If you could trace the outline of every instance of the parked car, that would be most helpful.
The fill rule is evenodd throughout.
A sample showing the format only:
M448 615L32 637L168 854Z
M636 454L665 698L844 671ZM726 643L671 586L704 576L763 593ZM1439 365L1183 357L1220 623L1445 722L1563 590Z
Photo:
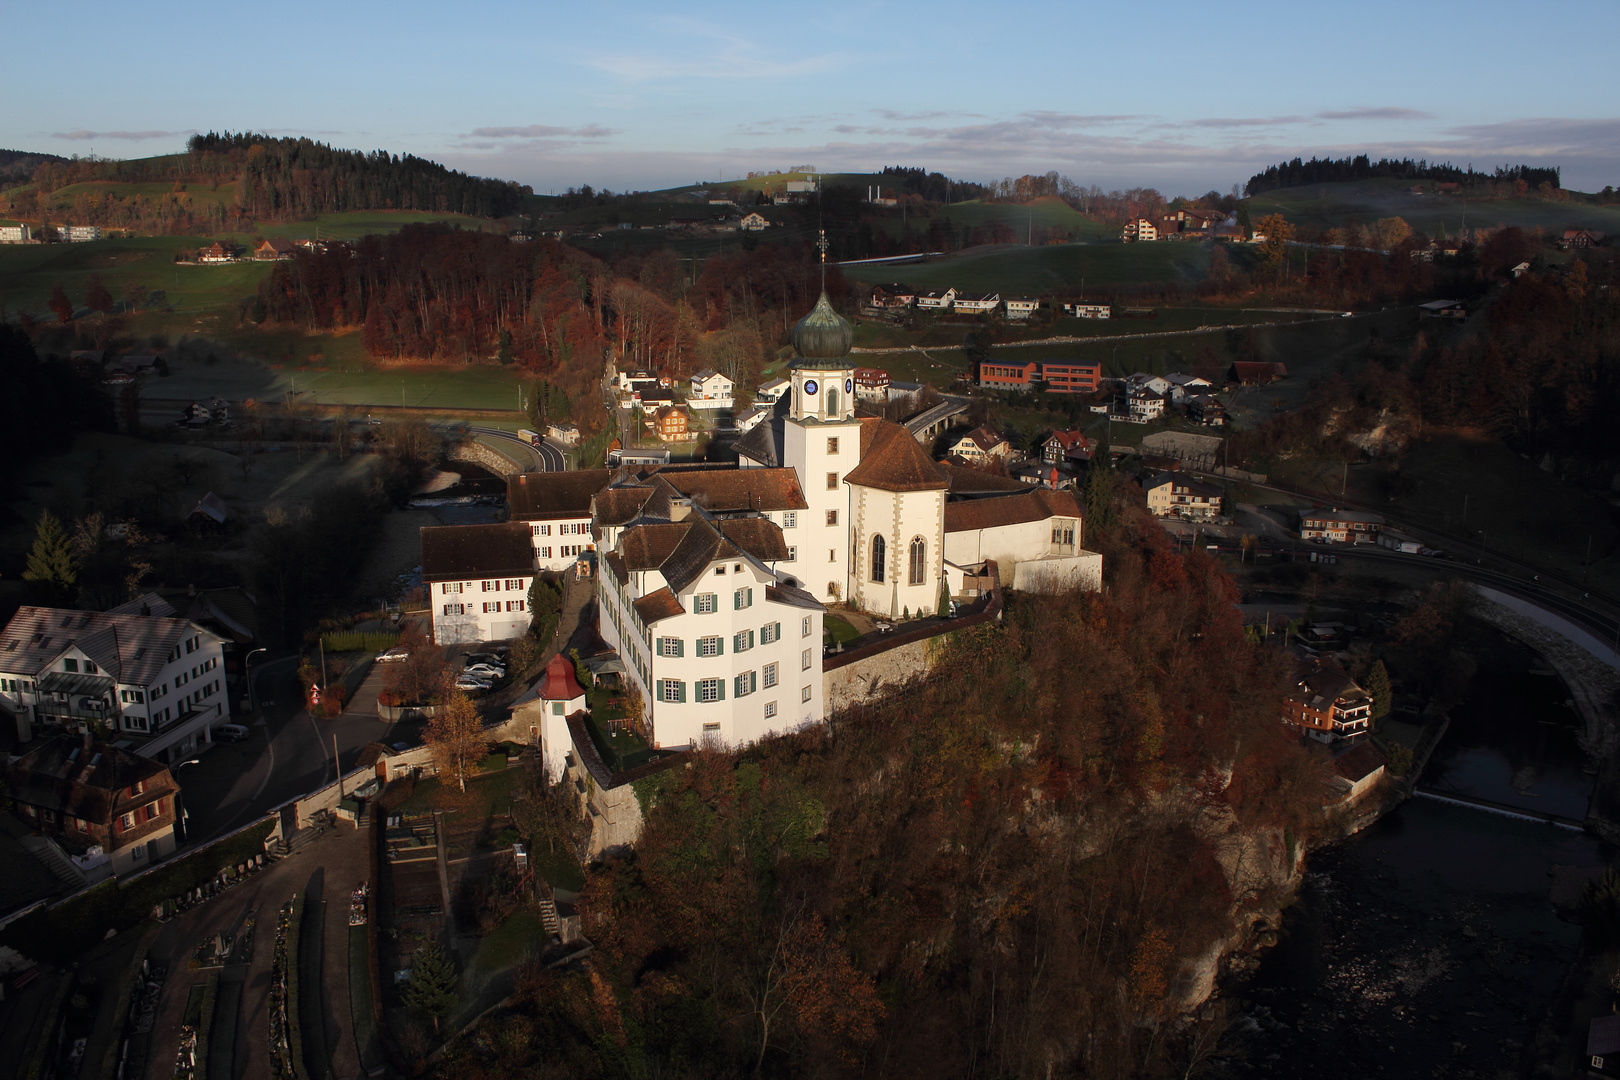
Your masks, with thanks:
M494 682L471 675L464 674L455 679L455 688L465 691L487 691L493 687Z
M249 729L243 725L233 724L218 725L213 730L213 737L214 741L236 742L246 740L250 735Z
M485 664L476 664L464 668L462 674L481 678L486 678L497 681L506 677L506 670L495 665Z
M379 662L402 662L409 658L409 651L403 647L395 646L376 655L375 660Z

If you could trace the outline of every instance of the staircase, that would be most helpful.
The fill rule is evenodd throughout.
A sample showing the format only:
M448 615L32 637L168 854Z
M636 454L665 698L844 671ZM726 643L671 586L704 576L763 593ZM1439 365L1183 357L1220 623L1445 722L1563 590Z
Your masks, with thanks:
M548 934L560 938L560 926L556 906L548 888L539 896L539 906L543 924Z

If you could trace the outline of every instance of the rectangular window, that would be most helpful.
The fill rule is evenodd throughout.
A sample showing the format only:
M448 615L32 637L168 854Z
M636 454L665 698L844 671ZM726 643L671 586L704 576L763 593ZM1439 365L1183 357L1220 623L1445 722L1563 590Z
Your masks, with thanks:
M783 514L782 528L792 528L796 527L796 512L792 511L788 511Z
M658 681L658 701L672 703L684 703L686 699L686 691L685 682L680 680L664 679Z
M827 526L838 526L838 511L834 509L826 511L826 522Z
M698 639L697 656L702 657L710 657L722 655L722 639L718 636L705 636Z
M812 618L807 616L802 618L801 623L801 636L808 637L812 631Z
M696 613L713 613L717 611L717 594L711 593L696 594L694 598L694 609Z
M807 703L811 701L812 693L812 687L807 685L802 688L801 695L801 701Z
M802 651L801 660L801 664L802 670L810 670L812 663L812 649L806 649Z
M89 674L98 674L98 669L94 661L86 660L84 666L85 672Z
M522 589L522 583L520 579L507 579L505 582L505 588L509 591L517 591Z
M541 559L550 559L552 554L552 549L548 546L540 547L535 548L537 557Z
M837 490L839 475L837 472L828 472L826 475L826 484L827 490Z
M830 455L836 455L839 451L839 439L836 437L829 437L827 440L827 453Z
M683 657L683 640L679 638L669 637L658 638L658 654L667 657Z
M760 641L762 645L769 645L780 639L780 623L771 623L762 627L760 633Z
M777 701L767 702L764 708L764 715L766 719L774 718L777 714Z
M130 813L124 813L120 818L120 829L127 830L134 828L134 816Z
M740 610L751 607L752 603L752 588L737 589L734 594L734 610Z
M757 690L757 672L750 671L738 674L734 678L734 697L739 698L749 695Z
M714 572L716 576L724 576L726 572L724 565L719 565L715 567Z
M754 632L750 630L736 632L733 636L733 653L740 653L750 650L754 645Z
M772 663L765 666L763 670L764 678L764 685L768 688L776 686L778 682L779 665L776 663Z
M696 685L696 700L701 703L710 703L723 700L723 679L704 679L698 681Z
M77 659L71 658L67 658L63 660L63 669L65 672L76 673L80 670Z
M785 561L790 562L796 562L796 546L789 545L787 548L787 556Z

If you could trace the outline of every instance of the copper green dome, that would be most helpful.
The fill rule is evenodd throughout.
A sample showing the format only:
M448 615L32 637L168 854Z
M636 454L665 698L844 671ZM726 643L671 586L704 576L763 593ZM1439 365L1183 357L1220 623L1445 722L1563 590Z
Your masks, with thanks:
M813 310L798 321L792 329L792 342L799 357L789 366L795 369L841 369L849 366L847 360L853 341L853 328L850 322L837 314L823 290Z

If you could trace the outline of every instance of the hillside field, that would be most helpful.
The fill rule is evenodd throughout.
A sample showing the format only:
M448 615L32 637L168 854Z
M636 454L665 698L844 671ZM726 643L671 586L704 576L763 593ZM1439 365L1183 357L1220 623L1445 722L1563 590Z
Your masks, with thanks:
M851 280L874 284L899 280L920 288L954 288L969 292L998 292L1002 295L1077 296L1095 288L1163 284L1195 285L1205 277L1210 259L1210 244L1166 242L1138 244L997 245L980 247L920 264L842 264L840 270ZM1242 254L1234 244L1232 252L1234 264L1241 264Z
M1568 201L1556 202L1535 198L1500 200L1467 198L1460 195L1411 194L1411 182L1392 178L1313 185L1268 191L1249 200L1250 221L1277 212L1297 225L1316 230L1355 224L1370 224L1380 218L1399 216L1415 229L1433 237L1443 225L1448 235L1455 236L1466 222L1469 228L1514 226L1558 232L1570 227L1589 227L1611 233L1620 228L1620 204L1598 205L1592 196L1571 192Z

